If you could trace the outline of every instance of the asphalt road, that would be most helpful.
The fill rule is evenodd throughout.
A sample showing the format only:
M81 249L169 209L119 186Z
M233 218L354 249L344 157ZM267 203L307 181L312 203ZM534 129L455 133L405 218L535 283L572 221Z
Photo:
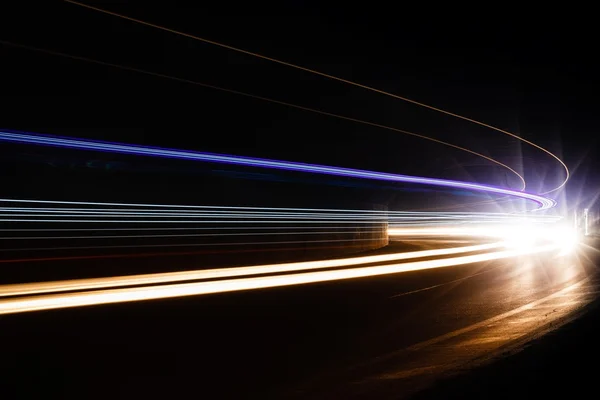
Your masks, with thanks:
M581 247L577 254L558 258L553 255L538 255L431 270L343 281L134 303L86 307L0 316L0 342L3 346L0 388L7 398L189 398L403 398L437 378L517 344L530 336L556 325L596 297L594 252ZM11 279L18 280L15 271L59 272L60 261L11 264ZM145 262L138 258L77 261L80 269L93 264L96 271L109 264L113 270ZM165 256L151 260L174 264L183 263L183 258ZM410 243L410 248L425 248L440 245L433 242ZM393 243L386 251L406 248L406 244Z

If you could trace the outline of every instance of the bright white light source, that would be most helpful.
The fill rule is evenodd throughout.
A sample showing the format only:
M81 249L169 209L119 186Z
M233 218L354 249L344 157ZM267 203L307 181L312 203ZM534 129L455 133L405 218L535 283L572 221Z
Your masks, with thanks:
M570 227L564 226L560 226L554 230L552 238L556 244L560 246L561 250L561 255L567 254L572 252L576 249L579 239L579 235L576 229Z
M491 238L500 239L506 248L510 249L525 250L544 244L552 244L561 249L561 254L567 254L575 249L579 239L577 230L565 224L545 223L514 222L506 224L489 224L485 225L473 224L453 226L423 227L393 228L387 230L390 237L407 237L432 236L436 237L453 236L468 236L480 238Z
M500 237L504 239L506 246L510 248L523 249L531 248L541 244L550 242L556 245L560 250L560 254L563 255L571 252L575 249L579 239L577 230L571 227L564 225L547 225L543 224L535 225L525 225L507 226L503 228L499 227L497 231Z
M505 241L505 245L510 248L521 249L525 250L526 249L533 248L541 239L539 230L535 226L525 225L511 226L499 229L501 236Z

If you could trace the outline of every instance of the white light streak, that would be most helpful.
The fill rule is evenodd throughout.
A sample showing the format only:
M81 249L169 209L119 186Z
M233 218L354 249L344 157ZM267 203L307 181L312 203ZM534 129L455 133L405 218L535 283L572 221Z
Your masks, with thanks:
M528 249L507 250L471 255L447 258L377 266L300 273L258 277L231 279L203 282L158 285L142 287L113 289L72 293L65 293L9 298L0 301L0 314L5 314L73 307L178 297L276 287L368 277L412 271L461 265L556 250L556 245L547 245Z

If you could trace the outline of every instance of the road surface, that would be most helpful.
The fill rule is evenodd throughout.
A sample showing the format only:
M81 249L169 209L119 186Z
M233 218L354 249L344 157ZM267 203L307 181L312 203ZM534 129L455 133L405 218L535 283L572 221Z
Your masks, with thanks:
M449 267L356 279L170 299L14 314L0 316L0 340L4 343L1 386L28 395L87 398L112 397L180 398L191 394L216 398L403 398L437 378L510 347L560 322L594 299L597 291L593 251L581 246L576 254L558 257L554 252ZM144 268L145 258L96 260L89 264L102 271L102 262L114 269L137 263ZM437 238L410 243L412 250L471 245L476 243L439 243ZM64 261L20 263L22 270L58 270ZM406 250L407 245L396 242L378 254ZM151 261L181 263L183 259L166 256ZM87 264L79 259L80 268Z

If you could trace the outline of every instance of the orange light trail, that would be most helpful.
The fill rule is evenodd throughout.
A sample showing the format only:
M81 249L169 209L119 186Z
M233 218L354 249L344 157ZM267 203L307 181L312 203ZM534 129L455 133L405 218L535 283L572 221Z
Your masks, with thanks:
M500 247L502 243L489 243L477 245L399 253L337 259L333 259L302 262L273 264L244 267L226 268L188 271L101 278L84 279L37 283L31 283L4 285L0 286L0 297L29 295L45 293L106 288L113 287L167 283L182 281L238 277L243 276L303 271L319 269L352 266L365 264L403 260L428 257L449 255L461 253L489 250Z
M169 284L161 284L152 286L89 291L72 293L63 293L11 298L0 300L0 314L7 314L84 306L180 297L278 287L376 276L428 269L447 267L495 260L529 254L551 251L556 249L556 245L547 245L523 249L485 252L487 253L438 259L366 267L341 269L293 274L287 274L189 283Z

